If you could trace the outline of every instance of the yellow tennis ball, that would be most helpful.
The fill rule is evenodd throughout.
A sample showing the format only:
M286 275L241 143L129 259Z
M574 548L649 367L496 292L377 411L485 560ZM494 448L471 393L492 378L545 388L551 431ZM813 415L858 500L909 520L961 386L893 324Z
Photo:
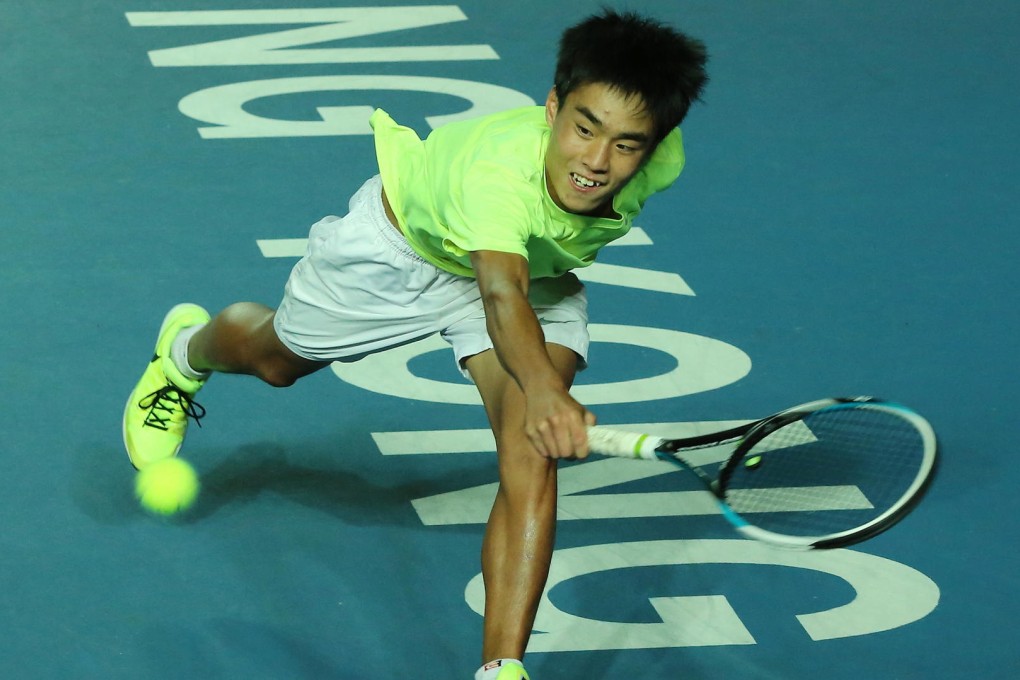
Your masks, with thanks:
M170 515L187 508L196 500L200 486L198 477L191 465L184 460L176 457L171 457L151 463L137 473L135 488L135 493L142 506L152 512L163 515Z

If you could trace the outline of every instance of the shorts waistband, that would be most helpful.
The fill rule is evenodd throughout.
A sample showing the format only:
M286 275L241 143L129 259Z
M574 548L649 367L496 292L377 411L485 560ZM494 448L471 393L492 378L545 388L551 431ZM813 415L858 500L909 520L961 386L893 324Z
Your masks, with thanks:
M365 184L362 190L369 192L365 199L365 205L370 214L372 223L376 226L379 233L393 250L415 261L426 264L430 264L415 251L406 239L390 221L386 214L382 199L382 193L383 187L380 176L376 175Z

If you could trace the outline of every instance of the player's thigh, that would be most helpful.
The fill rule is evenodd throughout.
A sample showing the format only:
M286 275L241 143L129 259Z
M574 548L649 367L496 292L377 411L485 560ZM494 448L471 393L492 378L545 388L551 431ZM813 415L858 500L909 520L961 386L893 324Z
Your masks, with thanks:
M495 351L491 349L469 357L464 363L480 394L498 443L502 439L527 438L524 432L525 397L520 387L499 361ZM549 343L546 348L555 368L567 386L572 385L577 370L578 356L573 350L559 344Z

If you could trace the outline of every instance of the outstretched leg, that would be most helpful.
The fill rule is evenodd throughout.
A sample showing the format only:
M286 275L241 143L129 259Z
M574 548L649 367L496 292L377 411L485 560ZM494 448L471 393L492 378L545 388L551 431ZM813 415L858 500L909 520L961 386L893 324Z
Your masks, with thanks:
M522 659L531 633L538 605L547 579L555 538L557 490L557 463L540 455L530 443L524 431L525 398L520 388L499 362L493 350L469 358L467 366L481 394L497 443L500 484L487 526L482 548L482 571L486 594L483 640L483 662L500 658ZM576 368L576 354L563 346L550 344L547 351L567 386L572 383Z
M323 368L328 362L314 361L298 356L280 341L273 326L275 310L257 303L242 302L233 304L222 311L192 337L188 347L188 361L194 370L253 375L274 386L283 387L292 385L297 379Z
M177 454L183 443L189 419L200 420L205 410L193 399L212 371L252 374L275 386L290 386L299 378L328 365L299 357L280 342L273 326L274 310L254 303L239 303L229 307L211 320L204 309L192 304L177 305L166 316L160 329L153 356L127 402L123 420L123 437L130 461L138 470Z

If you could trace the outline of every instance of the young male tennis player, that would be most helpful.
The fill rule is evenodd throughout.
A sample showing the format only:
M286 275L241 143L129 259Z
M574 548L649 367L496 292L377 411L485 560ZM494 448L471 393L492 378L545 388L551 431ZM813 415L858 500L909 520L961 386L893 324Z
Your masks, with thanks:
M169 311L158 334L155 355L129 399L124 417L124 438L131 462L138 469L179 452L190 419L205 415L193 398L213 371L253 375L274 386L286 386L334 361L348 361L438 332L451 344L459 368L477 385L496 439L500 484L481 547L486 598L480 680L518 680L529 677L521 665L553 552L557 496L557 459L587 456L586 427L595 417L567 393L577 370L585 366L589 342L585 291L571 270L592 264L600 248L625 234L647 198L673 184L685 162L678 126L706 83L704 45L663 24L637 15L606 11L567 30L562 37L553 87L544 106L518 109L438 128L424 142L380 109L372 117L379 172L352 197L346 217L326 217L311 228L306 256L293 268L278 310L247 302L233 304L212 318L196 304L181 304Z

